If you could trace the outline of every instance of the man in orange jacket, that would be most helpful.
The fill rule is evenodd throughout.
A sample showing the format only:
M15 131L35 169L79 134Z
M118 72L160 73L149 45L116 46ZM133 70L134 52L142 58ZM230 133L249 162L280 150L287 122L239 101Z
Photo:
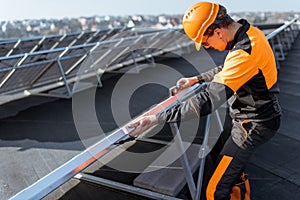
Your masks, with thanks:
M197 48L199 49L201 45L207 48L213 48L220 51L229 50L221 71L216 74L205 90L200 92L196 96L165 112L150 116L142 117L129 126L136 128L129 135L138 135L158 123L178 122L182 119L185 119L207 115L211 113L225 102L228 101L232 123L231 135L227 139L217 160L214 173L210 179L206 189L206 199L210 200L217 199L228 199L233 198L234 187L238 182L250 157L259 145L264 143L274 136L279 127L281 111L278 100L277 72L275 59L271 48L263 32L252 26L247 21L243 19L236 22L227 14L226 8L216 3L204 2L199 2L190 7L185 14L183 18L183 28L187 36L195 42ZM191 86L199 82L202 77L196 76L180 80L179 84L182 88ZM239 199L250 199L249 194L245 196Z

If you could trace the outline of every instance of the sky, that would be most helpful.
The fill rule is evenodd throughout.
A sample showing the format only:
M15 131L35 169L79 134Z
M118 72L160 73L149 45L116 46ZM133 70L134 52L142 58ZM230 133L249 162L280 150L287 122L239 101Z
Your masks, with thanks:
M38 19L44 18L49 19L60 19L66 17L70 18L83 16L106 15L123 15L146 14L184 14L187 8L199 1L195 0L0 0L1 4L0 21L7 20ZM217 2L225 6L229 12L260 11L293 11L300 12L300 0L249 0L245 1L241 0L217 0L211 2Z

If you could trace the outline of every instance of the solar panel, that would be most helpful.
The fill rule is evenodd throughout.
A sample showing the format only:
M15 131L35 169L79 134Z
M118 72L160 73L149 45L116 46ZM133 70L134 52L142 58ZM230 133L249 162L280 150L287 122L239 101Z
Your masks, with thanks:
M35 85L33 86L38 86L53 82L58 81L61 76L61 72L57 61L47 63L44 67L44 70L42 74L38 78L35 82Z
M0 45L0 54L1 58L3 56L5 56L12 50L16 43L16 41L12 42L8 41L10 42L1 42Z
M16 70L14 72L10 77L0 89L0 93L11 92L15 90L19 90L18 91L27 89L31 88L32 84L32 80L37 76L42 69L43 67L43 65L33 65L35 66L19 68Z
M5 71L1 71L0 74L0 80L4 80L5 76L6 78L7 72Z
M42 52L38 54L34 53L8 57L0 59L0 68L6 75L1 79L0 86L0 93L5 92L12 90L16 90L18 87L21 91L25 87L29 87L27 77L36 77L40 72L43 68L43 66L54 60L63 51ZM25 77L22 77L22 73L23 75Z
M138 37L138 38L130 40L125 40L117 46L114 48L118 48L123 49L122 51L109 62L107 62L107 66L112 66L122 62L127 61L133 59L133 55L132 52L135 51L136 51L142 48L145 48L145 45L147 45L147 41L149 38L150 37L144 38L146 37ZM110 70L112 69L110 68L109 68ZM143 54L142 56L144 56Z
M110 31L111 30L101 30L103 31L98 31L96 32L84 42L85 44L89 43L93 43L105 40L106 36Z
M53 36L48 36L31 38L19 39L14 39L3 41L0 44L0 56L7 56L20 54L25 53L29 53L31 52L40 50L43 42L48 40L52 41L50 40L56 41L50 46L48 46L43 49L44 50L52 49L51 48L61 37L61 35L57 35Z
M18 44L12 42L6 42L5 45L10 44L14 44L14 52L31 51L32 53L19 54L6 57L0 57L0 94L21 93L25 90L29 90L40 87L45 88L54 88L62 85L57 85L49 87L48 86L65 81L80 76L85 75L85 77L94 76L96 72L117 70L125 65L134 63L136 58L147 59L145 55L153 52L146 49L157 44L161 44L163 48L175 42L171 31L165 31L158 33L152 32L149 34L137 34L134 30L127 28L121 29L109 29L98 31L93 31L46 37L40 37L39 40L31 39L19 41ZM88 42L99 41L99 42L77 45L88 40ZM47 51L42 49L48 48ZM23 95L15 95L19 97ZM17 51L18 45L20 45ZM59 48L61 46L64 48Z
M61 60L61 63L65 72L66 77L69 78L74 77L76 73L79 69L80 64L82 63L83 59L79 59L83 57L81 56L76 57L78 56L66 59Z
M81 55L81 56L89 52L91 48L95 46L96 45L82 45L78 46L75 46L68 49L63 56L64 57L76 55Z
M44 37L42 42L38 45L35 51L38 52L36 51L48 50L52 49L56 46L55 45L57 42L61 37L62 36L57 37L59 36L55 36L51 37Z
M115 42L113 42L111 43L100 44L94 51L90 52L90 53L87 58L81 65L80 73L86 73L93 72L98 69L102 69L105 70L106 66L107 62L108 63L119 54L122 49L116 49L112 47L117 43ZM76 74L78 70L72 72L72 74L73 76L75 72Z
M80 59L86 55L88 51L93 47L91 46L87 47L85 47L72 49L67 51L61 58L54 63L51 63L51 68L49 64L49 69L37 80L36 84L44 83L48 81L56 81L61 80L62 74L60 67L61 67L64 73L64 74L68 75L73 68L77 67L78 66L74 66ZM68 78L72 77L72 75L69 75ZM60 66L59 67L58 62L60 62Z
M16 46L14 47L10 53L5 56L7 56L20 54L25 53L29 53L33 51L35 46L39 43L40 40L36 39L31 39L33 40L20 40Z
M120 28L118 29L110 29L104 30L99 32L88 41L88 43L91 43L98 42L106 40L110 40L118 38L124 37L124 35L120 35L120 33L122 33L131 29L127 28Z
M24 57L22 56L17 56L12 57L6 57L8 58L2 57L2 59L0 59L0 70L4 69L5 68L10 68L17 65L19 61Z
M74 42L73 46L84 44L90 39L88 38L91 38L95 33L95 31L91 31L83 33L83 35Z
M56 48L67 47L71 45L73 41L75 41L78 36L80 36L80 33L75 33L77 34L67 34L62 37L58 42L58 44L54 47Z

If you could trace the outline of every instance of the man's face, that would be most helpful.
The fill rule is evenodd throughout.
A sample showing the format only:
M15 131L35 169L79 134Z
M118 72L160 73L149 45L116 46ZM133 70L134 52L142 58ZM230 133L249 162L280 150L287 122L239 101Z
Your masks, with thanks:
M227 43L224 36L225 36L225 31L222 31L225 29L220 29L218 28L214 30L213 35L207 36L203 36L202 43L202 45L206 48L212 48L219 51L224 51L226 48Z

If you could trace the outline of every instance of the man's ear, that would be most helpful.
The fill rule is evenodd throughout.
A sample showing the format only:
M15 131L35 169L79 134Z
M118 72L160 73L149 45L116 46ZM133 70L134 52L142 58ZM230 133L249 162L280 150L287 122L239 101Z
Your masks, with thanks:
M222 34L223 36L222 31L222 29L221 28L217 28L214 30L214 34L215 32L221 40L222 38Z

